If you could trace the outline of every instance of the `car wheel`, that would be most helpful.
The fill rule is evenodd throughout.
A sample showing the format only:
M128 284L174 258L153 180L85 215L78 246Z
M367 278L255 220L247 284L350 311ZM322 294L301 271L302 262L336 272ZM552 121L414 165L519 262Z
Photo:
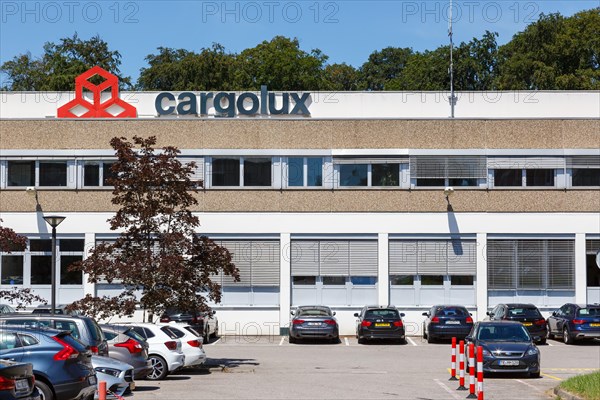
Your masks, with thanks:
M547 324L547 331L546 338L549 339L554 339L554 335L551 332L550 326L551 325Z
M168 374L168 367L166 361L161 357L156 355L152 355L148 357L151 362L152 368L151 372L147 375L147 379L152 380L161 380L165 378Z
M540 378L540 373L539 371L535 373L530 373L529 376L531 378Z
M41 381L36 379L35 384L35 385L40 393L40 399L43 400L52 400L54 399L54 395L51 388L48 385Z
M203 331L203 343L205 344L209 343L210 337L209 326L207 325L205 325Z
M567 327L564 327L563 332L563 340L565 344L570 345L574 343L574 341L569 332Z
M541 338L539 342L538 343L538 344L543 345L545 345L547 340L545 339L547 338Z
M340 339L339 336L334 337L332 340L331 338L331 342L332 344L336 344L340 343Z
M289 343L294 344L292 343L296 343L296 339L292 336L290 334L289 339Z
M428 335L427 339L427 343L429 343L430 344L435 342L435 339L430 335Z
M215 339L216 338L218 337L218 321L216 321L215 324L215 329L213 334Z
M361 344L366 344L366 339L363 337L359 337L358 339L358 343Z
M425 328L423 325L423 333L422 335L423 339L427 339L428 337L428 336L425 330Z

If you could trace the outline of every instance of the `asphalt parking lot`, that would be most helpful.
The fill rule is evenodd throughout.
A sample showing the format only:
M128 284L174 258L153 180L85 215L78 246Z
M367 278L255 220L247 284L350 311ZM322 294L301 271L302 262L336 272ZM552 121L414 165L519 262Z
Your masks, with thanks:
M410 337L405 345L379 342L360 346L354 337L342 338L339 344L313 342L290 344L285 336L259 337L224 336L204 346L208 359L206 368L181 371L160 382L138 381L134 397L138 399L196 399L200 398L221 399L267 399L294 398L326 399L337 398L355 399L362 398L389 399L465 399L469 392L457 391L458 383L449 381L450 343L430 344L418 337ZM548 399L549 390L568 377L600 369L600 340L569 346L551 339L547 345L541 345L542 376L538 380L519 376L486 378L484 383L485 399Z

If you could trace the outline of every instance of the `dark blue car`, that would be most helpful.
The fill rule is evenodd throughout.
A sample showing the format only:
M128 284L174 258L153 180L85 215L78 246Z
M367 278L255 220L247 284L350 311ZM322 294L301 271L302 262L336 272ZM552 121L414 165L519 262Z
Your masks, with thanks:
M464 306L452 305L436 305L422 315L427 317L423 323L423 338L427 340L429 344L439 339L450 339L454 337L462 339L468 335L473 326L473 320L471 315Z
M567 304L563 305L559 310L553 312L551 316L547 319L547 326L548 338L561 337L566 344L573 344L576 340L600 338L600 304Z
M35 381L35 385L41 393L44 400L68 400L73 399L90 400L94 398L96 386L96 376L91 363L91 352L80 342L72 337L70 332L44 328L32 328L12 326L0 327L0 359L32 364Z

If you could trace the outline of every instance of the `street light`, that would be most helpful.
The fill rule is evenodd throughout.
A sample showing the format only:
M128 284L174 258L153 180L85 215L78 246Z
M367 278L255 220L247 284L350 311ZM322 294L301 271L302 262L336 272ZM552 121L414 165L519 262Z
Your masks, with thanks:
M59 224L63 222L66 217L60 216L53 215L49 216L45 216L44 219L52 228L52 250L51 273L51 315L55 315L56 299L56 228Z

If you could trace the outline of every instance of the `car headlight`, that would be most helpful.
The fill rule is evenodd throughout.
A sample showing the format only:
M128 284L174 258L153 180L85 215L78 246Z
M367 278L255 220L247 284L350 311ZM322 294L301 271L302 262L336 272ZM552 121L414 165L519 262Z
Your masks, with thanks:
M104 367L96 367L95 370L96 372L103 373L109 375L113 375L111 376L117 377L119 376L121 372L120 370Z
M482 353L483 353L483 357L494 357L492 353L488 350L485 348L481 349L483 350Z
M535 347L530 347L528 351L527 352L528 355L537 355L538 353L538 349Z

